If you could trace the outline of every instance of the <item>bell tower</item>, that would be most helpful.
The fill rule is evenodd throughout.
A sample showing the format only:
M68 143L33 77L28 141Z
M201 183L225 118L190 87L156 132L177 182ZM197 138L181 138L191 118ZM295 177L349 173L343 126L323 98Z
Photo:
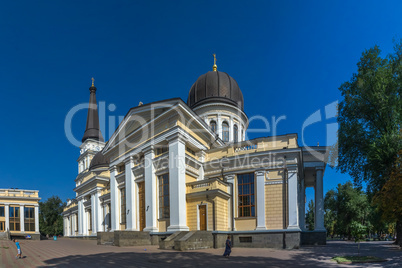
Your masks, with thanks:
M78 172L79 174L83 172L88 171L91 161L97 152L101 151L105 145L104 139L100 130L98 112L97 104L96 99L96 91L97 89L94 85L94 78L92 78L92 84L89 89L90 93L90 97L87 118L86 127L80 148L80 155L77 160L78 164Z

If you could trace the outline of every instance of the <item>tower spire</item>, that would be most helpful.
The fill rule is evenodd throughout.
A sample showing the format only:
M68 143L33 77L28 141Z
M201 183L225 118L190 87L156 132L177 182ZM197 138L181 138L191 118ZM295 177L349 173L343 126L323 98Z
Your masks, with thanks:
M88 139L91 139L99 141L104 142L104 140L102 134L100 130L99 123L98 111L96 99L96 92L97 88L94 85L94 78L92 78L92 84L90 88L89 87L90 92L90 96L88 112L87 116L86 129L83 136L82 141L83 142Z
M214 60L213 71L217 71L216 58L216 54L213 54Z

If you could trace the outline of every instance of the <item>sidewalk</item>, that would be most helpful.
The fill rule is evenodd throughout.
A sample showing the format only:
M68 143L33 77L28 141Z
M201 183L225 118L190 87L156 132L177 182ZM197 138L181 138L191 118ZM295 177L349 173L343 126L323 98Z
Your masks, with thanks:
M384 263L357 265L340 265L330 260L335 255L352 255L357 253L357 243L341 241L330 241L327 246L304 247L298 250L290 250L238 248L233 248L230 259L222 258L224 249L209 249L181 252L169 250L161 250L156 246L130 247L97 246L94 240L81 240L62 238L57 241L50 240L38 241L20 241L24 259L15 259L16 247L12 241L0 241L0 267L42 267L46 266L55 267L151 267L159 266L164 267L265 267L324 267L328 268L335 267L402 267L402 250L388 242L361 242L361 254L381 257L390 260Z

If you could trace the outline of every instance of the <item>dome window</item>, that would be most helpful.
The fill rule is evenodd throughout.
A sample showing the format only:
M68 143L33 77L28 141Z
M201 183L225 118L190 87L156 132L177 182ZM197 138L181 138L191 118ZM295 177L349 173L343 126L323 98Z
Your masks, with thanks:
M236 124L235 124L233 128L233 132L234 142L237 143L238 141L238 128Z
M211 121L210 123L210 127L213 132L216 133L217 132L216 123L215 121Z
M222 125L222 138L224 142L228 142L229 140L229 126L227 122L223 122Z

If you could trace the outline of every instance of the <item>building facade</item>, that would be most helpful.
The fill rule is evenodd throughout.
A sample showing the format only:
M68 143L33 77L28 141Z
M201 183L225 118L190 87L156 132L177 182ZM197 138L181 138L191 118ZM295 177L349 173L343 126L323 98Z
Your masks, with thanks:
M33 190L7 189L0 189L0 233L2 237L9 238L8 234L13 237L25 237L29 236L33 239L40 239L39 226L39 200L42 199L38 196L39 191Z
M76 198L69 201L64 213L64 235L72 237L97 236L100 242L109 240L118 245L134 245L137 233L145 233L150 236L151 243L167 244L171 239L176 243L198 241L197 235L210 234L212 247L224 246L224 240L228 234L233 236L234 243L240 246L296 248L303 244L325 244L323 193L323 178L327 147L299 147L297 134L293 134L245 140L245 135L248 125L248 118L244 111L243 95L236 81L226 73L218 71L215 63L212 71L200 76L190 89L187 102L177 98L140 105L130 109L108 142L106 144L100 132L94 85L90 87L90 106L88 111L87 124L78 161L78 175L76 179ZM307 232L305 226L305 187L314 187L316 208L315 232ZM187 248L197 247L195 242Z

